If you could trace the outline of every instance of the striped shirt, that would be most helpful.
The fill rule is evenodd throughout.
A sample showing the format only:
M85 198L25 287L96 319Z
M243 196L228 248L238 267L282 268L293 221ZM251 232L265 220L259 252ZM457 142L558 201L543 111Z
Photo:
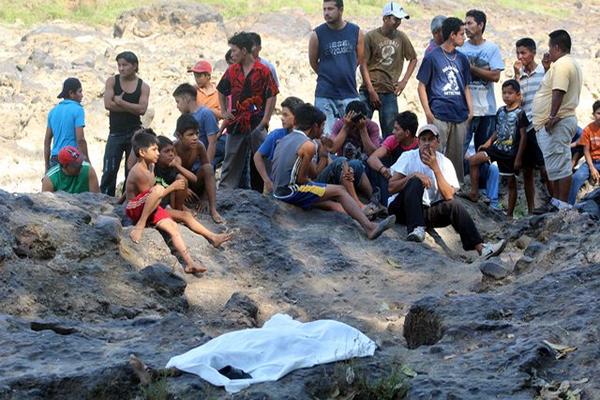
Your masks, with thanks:
M533 99L540 86L545 74L544 66L541 63L536 66L538 67L528 75L524 68L521 68L519 79L518 78L521 88L522 102L521 107L525 112L527 117L530 122L529 126L527 127L527 131L533 130L532 115Z

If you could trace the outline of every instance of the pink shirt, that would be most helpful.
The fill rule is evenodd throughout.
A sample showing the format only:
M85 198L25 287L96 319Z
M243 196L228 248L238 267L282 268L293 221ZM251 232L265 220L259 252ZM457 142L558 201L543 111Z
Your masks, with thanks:
M379 147L381 142L379 126L374 122L370 120L367 120L366 125L367 131L370 139L373 144L376 148ZM351 143L358 148L363 152L362 146L362 142L360 136L358 132L348 132L346 141ZM330 137L332 140L336 138L339 133L344 125L344 119L338 119L334 123ZM337 154L337 155L342 156L343 149L341 147Z
M394 135L390 135L383 141L382 146L384 146L387 150L387 151L391 153L399 147L404 151L415 149L418 147L418 140L415 138L414 142L408 146L403 146L399 143Z

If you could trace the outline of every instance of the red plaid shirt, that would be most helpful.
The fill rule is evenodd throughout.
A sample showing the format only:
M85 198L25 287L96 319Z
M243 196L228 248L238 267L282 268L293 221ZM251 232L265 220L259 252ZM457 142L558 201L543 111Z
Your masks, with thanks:
M264 66L259 60L256 60L247 76L244 76L244 72L241 64L233 64L226 70L217 86L217 90L223 95L232 97L232 112L235 118L233 123L238 125L238 129L243 132L249 132L257 126L264 115L264 110L267 99L277 95L279 91L277 86L268 67Z

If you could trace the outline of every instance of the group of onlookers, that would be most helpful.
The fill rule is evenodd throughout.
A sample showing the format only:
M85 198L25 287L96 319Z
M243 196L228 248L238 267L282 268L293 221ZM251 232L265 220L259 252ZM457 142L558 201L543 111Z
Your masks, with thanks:
M181 114L175 127L175 141L142 128L140 117L147 111L150 88L137 74L139 62L135 54L125 51L116 57L119 73L107 79L104 96L110 127L100 185L89 161L83 130L85 125L80 81L68 78L59 97L64 99L49 113L45 147L46 173L42 190L100 191L114 197L120 161L125 154L128 175L124 190L127 214L134 222L131 238L139 241L144 227L150 223L170 234L186 263L186 272L198 272L205 269L191 260L172 220L184 223L217 246L231 237L206 230L193 216L194 205L204 200L215 223L224 222L216 207L217 182L214 170L221 168L219 189L245 188L273 194L276 199L308 209L314 207L347 213L356 220L373 240L397 221L407 226L408 240L423 241L428 228L452 225L460 235L465 250L477 250L484 258L498 254L506 243L486 244L456 194L476 202L483 191L494 209L501 209L498 197L499 175L508 177L508 217L513 218L517 197L517 175L523 170L524 188L529 212L571 208L585 179L600 180L600 102L594 103L594 122L585 128L579 142L586 162L573 174L570 143L578 127L575 115L582 84L582 71L571 55L571 38L564 29L550 32L547 55L538 63L536 42L529 38L518 39L515 46L514 78L501 83L503 106L496 106L494 87L505 67L499 47L484 37L487 21L484 11L468 10L464 23L460 18L437 16L431 22L432 38L420 63L410 38L398 28L410 15L396 2L388 2L383 9L381 26L364 34L357 25L343 19L343 0L323 0L324 23L313 30L309 40L309 64L317 76L314 106L292 96L280 103L282 128L267 133L280 89L274 65L260 56L262 38L254 32L240 32L229 38L228 68L215 86L211 81L212 65L203 59L187 71L194 74L195 85L182 84L172 93ZM427 124L419 127L417 115L409 111L398 112L398 98L416 70L419 97ZM547 206L535 209L535 169L547 183L551 200ZM470 191L465 189L464 175L470 175ZM356 69L362 75L362 85L357 88ZM371 120L375 111L379 113L379 125Z

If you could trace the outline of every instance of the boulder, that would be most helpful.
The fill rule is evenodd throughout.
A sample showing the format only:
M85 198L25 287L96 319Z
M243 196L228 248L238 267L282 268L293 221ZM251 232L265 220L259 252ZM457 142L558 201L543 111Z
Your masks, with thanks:
M142 281L156 290L160 295L168 297L179 296L183 295L184 292L187 285L186 281L178 275L174 273L172 269L163 264L153 264L141 270Z

